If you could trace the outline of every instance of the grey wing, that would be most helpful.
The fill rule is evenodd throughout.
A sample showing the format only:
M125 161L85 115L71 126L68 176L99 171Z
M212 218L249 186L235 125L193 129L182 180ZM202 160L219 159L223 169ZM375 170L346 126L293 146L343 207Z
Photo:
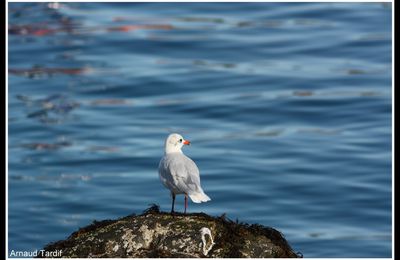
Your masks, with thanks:
M176 186L182 191L186 193L197 192L200 188L200 181L199 170L195 163L189 158L183 155L179 160L175 160L171 165L170 169L171 173L175 178L176 182Z
M168 159L167 161L164 157L160 162L158 172L159 170L159 176L161 181L164 186L171 190L177 190L177 188L175 184L174 176L171 173L169 166Z

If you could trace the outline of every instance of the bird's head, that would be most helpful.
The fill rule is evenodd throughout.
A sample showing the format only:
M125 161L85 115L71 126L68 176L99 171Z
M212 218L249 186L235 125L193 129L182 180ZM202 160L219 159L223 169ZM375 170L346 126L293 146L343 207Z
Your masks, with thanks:
M181 150L184 145L190 145L190 141L186 140L180 135L176 133L173 133L168 136L165 143L165 153L182 152Z

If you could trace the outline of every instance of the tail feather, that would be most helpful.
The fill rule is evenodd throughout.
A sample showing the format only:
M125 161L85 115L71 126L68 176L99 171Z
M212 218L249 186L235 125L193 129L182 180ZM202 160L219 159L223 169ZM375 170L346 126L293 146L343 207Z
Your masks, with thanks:
M203 192L197 192L199 193L194 193L188 194L190 198L194 203L198 203L210 201L211 199Z

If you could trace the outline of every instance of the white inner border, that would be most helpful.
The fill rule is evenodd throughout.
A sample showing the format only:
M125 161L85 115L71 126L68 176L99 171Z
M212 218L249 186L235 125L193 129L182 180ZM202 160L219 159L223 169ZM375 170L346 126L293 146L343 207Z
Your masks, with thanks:
M338 0L334 1L328 0L321 0L317 1L309 0L300 0L278 1L265 0L265 1L254 1L233 0L229 1L225 0L211 1L207 0L189 1L174 1L152 0L140 1L120 0L113 2L114 1L94 0L71 0L59 1L27 0L6 0L6 65L6 137L6 159L7 163L6 170L6 249L7 259L27 259L25 258L9 258L8 254L9 250L8 243L8 3L17 2L60 2L64 3L75 2L109 2L113 3L118 2L244 2L248 3L253 2L327 2L325 3L334 2L380 2L384 3L387 2L392 3L392 258L361 258L364 259L370 259L374 260L381 259L394 259L394 232L395 228L394 217L394 164L395 160L394 155L394 109L394 54L395 50L394 24L394 1L390 0ZM321 259L327 259L331 260L338 259L344 259L342 258L312 258L316 260ZM74 258L77 259L87 259L85 258ZM118 259L125 259L123 258L115 258Z

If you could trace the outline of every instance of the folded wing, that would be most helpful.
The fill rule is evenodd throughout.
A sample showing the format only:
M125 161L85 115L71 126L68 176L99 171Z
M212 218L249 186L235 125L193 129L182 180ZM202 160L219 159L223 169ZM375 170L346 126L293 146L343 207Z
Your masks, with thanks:
M189 158L183 154L173 154L171 155L165 155L164 160L162 167L160 162L160 178L161 174L165 179L165 181L169 183L170 189L183 193L188 194L192 201L196 203L206 202L211 199L206 195L201 187L199 170L195 163Z

